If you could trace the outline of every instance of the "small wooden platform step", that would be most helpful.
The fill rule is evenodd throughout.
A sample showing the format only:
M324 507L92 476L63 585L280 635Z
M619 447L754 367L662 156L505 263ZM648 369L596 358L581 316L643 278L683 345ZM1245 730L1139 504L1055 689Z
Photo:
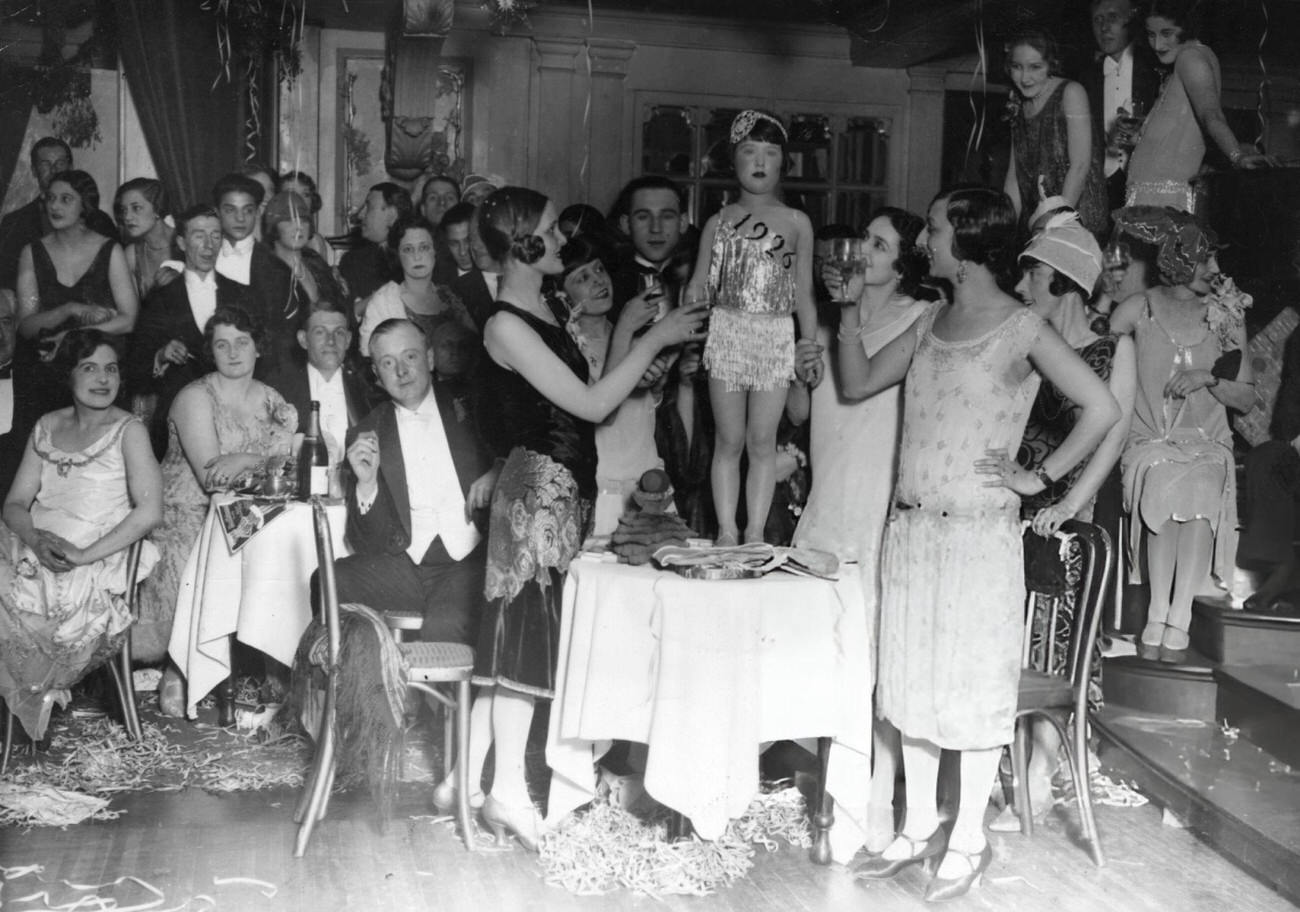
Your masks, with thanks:
M1221 666L1215 674L1218 685L1216 714L1219 720L1238 729L1242 736L1264 749L1279 761L1296 769L1300 776L1300 664L1281 665Z
M1108 694L1108 703L1094 716L1093 723L1103 740L1102 760L1122 777L1134 779L1142 791L1182 820L1191 831L1293 902L1300 905L1300 770L1284 763L1244 737L1235 737L1210 721L1154 715L1114 704Z
M1102 685L1107 703L1113 702L1143 713L1212 722L1216 719L1217 684L1214 675L1215 664L1195 650L1189 650L1187 659L1177 665L1128 656L1103 659L1102 667Z
M1300 661L1300 618L1279 617L1275 615L1254 613L1232 608L1226 598L1202 598L1195 599L1190 633L1193 647L1210 660L1226 665L1288 665Z

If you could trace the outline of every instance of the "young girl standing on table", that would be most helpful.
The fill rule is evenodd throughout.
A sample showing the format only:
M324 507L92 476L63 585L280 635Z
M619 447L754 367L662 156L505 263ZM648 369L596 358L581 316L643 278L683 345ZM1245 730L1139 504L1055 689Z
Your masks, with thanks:
M687 301L712 298L709 337L703 354L716 426L711 482L719 526L718 545L735 545L739 539L737 516L742 448L749 455L744 542L760 542L774 492L777 431L790 381L795 377L795 336L789 320L792 310L797 316L801 344L815 347L816 319L812 287L813 232L808 216L781 203L779 188L788 137L778 118L760 111L744 110L734 119L730 133L732 159L740 186L739 200L722 208L705 226L695 271L687 291ZM821 361L810 357L799 377L814 386L821 380Z

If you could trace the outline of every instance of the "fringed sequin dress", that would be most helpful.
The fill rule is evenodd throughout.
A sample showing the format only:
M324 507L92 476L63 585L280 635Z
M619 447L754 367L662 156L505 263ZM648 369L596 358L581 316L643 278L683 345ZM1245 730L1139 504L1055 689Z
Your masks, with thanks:
M493 494L490 517L484 609L477 646L474 682L481 685L496 685L538 697L553 697L564 576L586 533L595 491L596 452L593 425L554 405L520 375L487 358L480 384L481 401L477 411L483 436L495 454L508 455ZM508 312L522 319L579 379L587 383L589 365L567 330L500 301L496 312Z
M711 378L724 382L729 391L776 390L794 380L795 334L792 318L795 300L793 248L778 235L771 234L763 223L748 221L748 215L735 222L739 208L727 207L719 215L711 253L708 284L713 304L702 364Z
M879 646L878 711L905 735L957 750L994 748L1011 741L1017 697L1025 599L1023 554L1017 494L1005 488L984 486L988 476L976 474L975 463L991 448L1016 453L1040 380L1026 359L1044 323L1028 309L1017 311L996 328L974 340L951 342L936 338L931 328L944 303L932 305L919 321L917 348L905 379L898 478L882 556L882 595Z

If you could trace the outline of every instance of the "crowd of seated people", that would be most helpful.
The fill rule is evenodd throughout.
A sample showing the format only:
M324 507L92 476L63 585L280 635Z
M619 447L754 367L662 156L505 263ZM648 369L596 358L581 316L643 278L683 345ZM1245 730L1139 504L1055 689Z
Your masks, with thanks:
M1186 654L1191 603L1209 574L1227 583L1237 542L1230 414L1256 405L1240 297L1217 271L1215 238L1186 211L1189 159L1199 168L1209 139L1233 166L1258 164L1221 122L1217 60L1196 38L1193 4L1156 0L1140 16L1128 0L1092 0L1099 63L1067 80L1049 35L1029 30L1006 42L1015 95L1012 165L1000 187L948 188L921 214L885 206L861 226L814 225L778 195L788 145L785 124L767 111L741 111L729 136L738 185L702 232L690 225L686 190L656 174L629 180L606 213L477 174L371 186L358 215L360 239L338 260L316 230L321 201L310 175L249 165L218 180L209 199L178 207L155 178L127 180L115 194L116 229L99 209L99 189L57 138L36 142L30 159L42 196L0 223L0 362L0 462L6 494L0 553L0 696L34 739L45 735L52 705L122 640L124 549L147 540L134 658L164 668L159 704L167 715L188 716L199 699L167 656L181 573L214 493L239 488L294 448L313 402L346 505L349 554L336 562L339 599L420 613L423 637L476 647L469 761L474 805L493 829L535 847L543 825L530 800L523 756L536 702L554 695L563 577L586 537L612 531L645 470L666 469L677 510L696 533L729 544L760 539L832 551L861 579L879 655L875 763L862 878L884 878L933 859L932 899L965 892L990 863L982 811L1014 719L1024 601L1021 520L1046 537L1075 517L1112 527L1129 512L1133 552L1151 584L1150 613L1136 645L1146 657L1176 663ZM961 802L951 830L940 828L934 800L940 750L960 751ZM1035 730L1031 795L1045 802L1059 744L1048 729ZM1295 463L1294 407L1279 411L1272 462ZM828 261L832 243L860 239L860 267L849 276ZM1296 559L1287 547L1268 553L1286 589ZM476 793L490 747L495 755L491 793ZM900 769L909 799L900 822L892 801ZM1134 107L1149 111L1146 129L1123 136ZM435 793L444 808L455 804L453 775ZM1148 77L1161 65L1173 72L1161 90Z

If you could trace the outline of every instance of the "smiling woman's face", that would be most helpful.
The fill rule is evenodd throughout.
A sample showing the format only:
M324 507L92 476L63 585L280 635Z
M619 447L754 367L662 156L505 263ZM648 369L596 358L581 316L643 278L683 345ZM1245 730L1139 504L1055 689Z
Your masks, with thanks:
M71 375L71 390L74 401L79 405L97 409L107 408L114 403L120 388L120 378L118 356L110 345L100 345L90 356L78 362Z
M611 280L602 262L597 259L575 270L566 277L563 286L575 312L580 310L583 314L598 315L607 313L613 305Z

